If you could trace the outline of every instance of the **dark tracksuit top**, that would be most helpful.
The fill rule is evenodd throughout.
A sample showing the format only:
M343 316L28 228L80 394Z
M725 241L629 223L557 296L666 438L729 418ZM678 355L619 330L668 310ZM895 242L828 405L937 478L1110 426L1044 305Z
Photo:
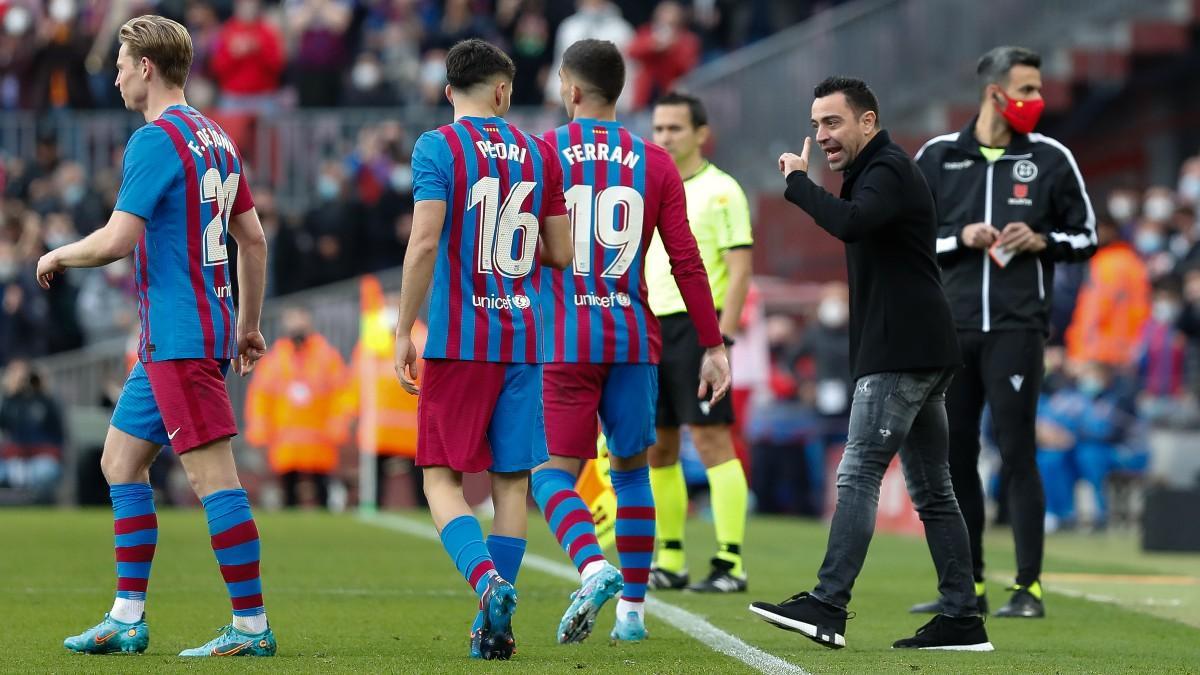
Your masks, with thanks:
M931 139L915 156L936 202L938 223L937 252L944 286L958 329L988 332L995 330L1047 330L1055 262L1074 262L1088 259L1096 249L1095 216L1087 196L1082 176L1070 151L1054 139L1038 134L1014 134L1003 156L991 164L986 160L974 135L974 119L961 131ZM1047 236L1048 247L1039 254L1019 254L1002 269L990 261L988 252L966 247L961 238L965 225L985 221L1000 231L1010 222L1026 222L1034 232Z
M822 228L845 243L850 295L849 339L851 370L855 379L872 373L952 368L962 364L957 339L935 259L936 211L923 175L901 147L891 141L887 131L880 131L846 170L840 199L813 183L802 170L788 174L785 197L808 213Z

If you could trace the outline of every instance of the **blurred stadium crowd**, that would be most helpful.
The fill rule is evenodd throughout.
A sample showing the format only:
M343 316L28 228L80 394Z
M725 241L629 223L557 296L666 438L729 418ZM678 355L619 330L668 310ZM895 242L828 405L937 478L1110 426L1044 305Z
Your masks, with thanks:
M554 61L566 45L582 37L602 37L622 45L634 67L625 109L641 110L696 65L805 18L831 2L695 0L689 3L587 0L0 0L0 109L67 111L120 106L113 83L114 27L129 16L156 11L188 25L198 52L188 90L189 102L202 109L255 116L298 107L443 106L444 51L458 39L480 37L505 45L517 63L514 105L558 106ZM1200 159L1199 155L1185 161L1174 184L1129 186L1091 194L1103 246L1090 262L1062 266L1055 277L1052 340L1037 439L1051 526L1072 527L1085 510L1092 526L1109 522L1112 479L1137 475L1146 465L1148 428L1200 428ZM129 261L70 275L48 293L36 288L33 271L38 257L105 224L120 181L120 157L92 176L47 133L38 139L33 159L0 153L0 364L5 369L0 407L0 485L52 491L65 435L63 416L29 360L129 335L137 326ZM828 454L844 439L851 387L846 345L847 288L837 282L814 290L802 307L779 311L760 301L747 307L746 330L764 358L735 374L750 403L742 431L759 511L819 515L825 508ZM346 142L350 152L317 168L310 205L300 210L284 208L264 184L254 197L270 241L269 296L280 296L398 266L403 260L412 210L410 151L415 132L398 121L367 125ZM272 390L288 391L289 382L314 388L304 377L354 371L322 347L323 368L292 368ZM1077 509L1073 488L1078 480L1092 485L1096 502ZM320 452L335 455L353 439L341 432ZM321 461L315 474L339 476L338 462Z

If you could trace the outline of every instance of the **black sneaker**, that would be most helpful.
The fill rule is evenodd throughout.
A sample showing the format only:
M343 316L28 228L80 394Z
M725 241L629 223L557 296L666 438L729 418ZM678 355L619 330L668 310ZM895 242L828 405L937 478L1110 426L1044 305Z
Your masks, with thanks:
M763 602L753 602L748 609L767 621L781 628L799 633L828 648L839 649L846 646L844 634L847 619L852 617L844 610L829 605L814 598L808 592L802 592L777 605Z
M938 600L916 604L910 607L909 612L916 614L940 614L945 611L940 598ZM976 595L977 599L977 607L980 614L987 615L989 610L988 600L986 594Z
M680 573L676 573L655 567L650 570L647 586L648 590L681 590L687 587L690 581L689 576L686 570Z
M718 558L711 559L712 569L709 576L703 580L685 587L687 591L707 593L724 593L745 592L747 588L747 581L745 577L737 577L731 574L734 563Z
M896 641L892 647L896 649L915 649L992 652L995 648L988 640L982 617L974 616L954 618L938 613L929 622L917 630L913 637Z
M1008 589L1014 591L1008 603L995 612L995 617L1006 618L1044 618L1045 612L1043 603L1028 587L1015 586ZM1040 592L1040 582L1036 582L1031 586Z

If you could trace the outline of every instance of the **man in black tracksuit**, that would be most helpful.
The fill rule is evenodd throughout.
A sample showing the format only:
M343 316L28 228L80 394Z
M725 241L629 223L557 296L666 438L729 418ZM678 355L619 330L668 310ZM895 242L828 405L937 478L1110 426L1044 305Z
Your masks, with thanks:
M1040 577L1043 554L1045 498L1036 462L1035 428L1055 263L1085 260L1096 250L1095 218L1079 170L1071 153L1059 141L1031 132L1042 109L1039 56L1018 47L999 47L984 55L977 66L983 92L979 115L961 131L931 139L916 156L936 201L938 224L937 252L944 286L954 315L965 364L947 393L950 434L950 468L955 492L970 533L976 593L985 612L982 540L985 516L982 483L978 472L981 415L985 402L990 408L1003 466L1016 549L1017 574L1012 598L995 616L1044 617ZM912 607L913 612L938 612L945 598Z
M787 183L786 198L809 214L820 227L845 243L850 292L849 339L851 368L855 381L846 446L837 474L837 499L826 552L815 588L778 603L754 602L750 610L774 625L801 633L828 648L842 647L852 587L864 563L875 524L881 480L893 457L898 453L908 490L922 521L945 603L937 615L912 637L895 642L893 647L992 651L972 589L968 537L949 476L946 390L961 360L951 312L941 286L935 256L936 210L924 177L912 159L878 126L878 102L862 80L831 77L816 88L812 111L815 139L832 170L845 172L840 198L817 186L807 175L811 138L806 138L801 156L785 153L778 161Z

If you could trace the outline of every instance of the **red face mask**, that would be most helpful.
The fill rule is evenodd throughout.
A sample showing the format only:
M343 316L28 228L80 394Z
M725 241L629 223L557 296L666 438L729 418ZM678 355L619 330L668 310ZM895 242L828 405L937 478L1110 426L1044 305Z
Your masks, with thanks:
M1022 100L1012 99L1002 92L1001 93L1005 100L1006 104L1003 108L994 99L994 105L1015 132L1022 134L1028 134L1035 128L1045 107L1044 100L1040 99L1030 100Z

